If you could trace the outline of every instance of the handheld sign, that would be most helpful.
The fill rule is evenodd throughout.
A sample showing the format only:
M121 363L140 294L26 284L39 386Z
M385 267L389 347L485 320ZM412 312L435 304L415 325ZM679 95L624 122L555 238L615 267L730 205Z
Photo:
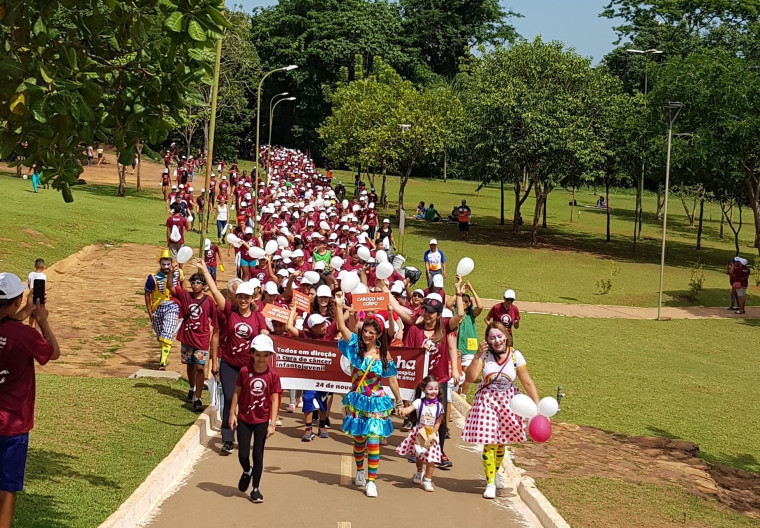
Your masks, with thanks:
M308 295L304 294L299 291L293 291L294 299L295 304L298 310L302 312L309 312L311 308L310 300Z
M267 304L262 311L262 315L267 318L283 323L287 323L289 316L289 310L272 304Z
M380 293L373 293L353 294L352 307L358 311L383 311L387 310L388 302L388 293L378 292Z

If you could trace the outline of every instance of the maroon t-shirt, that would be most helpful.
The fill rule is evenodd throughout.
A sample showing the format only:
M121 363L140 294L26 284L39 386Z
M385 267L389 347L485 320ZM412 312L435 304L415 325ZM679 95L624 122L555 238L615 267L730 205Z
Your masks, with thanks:
M241 388L238 401L238 420L252 425L267 422L270 417L272 395L282 393L279 375L269 367L264 373L256 373L249 356L249 362L240 369L236 382L236 386Z
M39 332L14 319L7 319L0 324L0 436L14 436L28 433L33 427L36 383L34 365L35 360L41 365L45 365L54 353L54 347L45 340Z
M255 278L259 280L263 286L268 281L272 280L268 270L268 266L265 265L265 267L261 268L257 266L249 268L250 272L251 278ZM266 261L262 259L262 262L266 262Z
M167 242L169 243L184 244L184 230L188 228L188 224L186 219L184 217L172 215L168 218L166 222L166 226L169 230L169 234L167 237ZM172 228L172 226L177 226L180 234L180 239L176 242L170 239Z
M444 334L441 342L435 344L435 348L430 351L428 373L433 376L441 383L446 383L450 379L449 368L449 356L447 335L452 332L449 328L449 318L443 318L441 321L444 328ZM427 338L424 331L420 326L414 325L407 325L408 329L403 340L404 347L420 348Z
M503 303L500 302L492 307L488 314L487 318L500 322L511 332L512 326L515 322L519 322L520 318L519 310L514 303L510 306L509 310L505 310Z
M228 300L223 311L224 323L221 327L222 341L219 351L219 356L228 364L236 368L240 368L250 362L250 348L252 340L263 330L267 330L265 320L260 312L253 312L247 317L243 317L237 310L233 310L232 304Z
M180 310L180 320L183 321L177 334L177 340L181 343L199 350L209 351L211 331L211 326L217 327L218 318L216 314L216 306L213 298L205 295L200 299L194 299L190 293L181 288L176 288L176 298L179 302Z
M219 252L218 246L211 244L210 248L204 251L204 259L207 266L215 268L217 267L217 255Z

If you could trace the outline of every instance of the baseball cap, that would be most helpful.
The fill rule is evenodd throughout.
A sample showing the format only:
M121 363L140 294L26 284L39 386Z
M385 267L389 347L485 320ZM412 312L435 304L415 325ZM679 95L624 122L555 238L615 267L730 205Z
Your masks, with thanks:
M269 281L265 284L264 289L265 293L269 294L270 295L276 295L279 293L278 288L276 283L272 281Z
M291 258L293 258L304 257L304 253L301 249L297 249L291 253Z
M424 291L421 289L415 289L412 293L412 295L418 294L423 297L424 297Z
M246 227L244 232L246 233L244 234L252 234L253 232L253 231L252 227L248 226L250 227Z
M323 261L319 261L315 263L313 269L323 271L325 268L325 262Z
M268 335L264 334L260 334L253 339L251 343L251 349L261 352L265 352L274 353L274 345L272 339Z
M435 312L441 314L443 310L443 303L436 299L430 298L423 303L422 308L424 310L431 313Z
M511 289L507 289L504 293L504 299L510 299L515 300L515 292Z
M204 250L209 250L211 246L211 242L210 239L206 238L204 241Z
M307 320L307 324L310 329L317 325L321 324L327 321L327 319L323 316L319 314L313 314L309 316Z
M741 262L742 258L738 256L735 256L733 260L736 262Z
M386 218L386 219L383 220L383 223L390 223L390 220Z
M238 287L236 291L236 295L245 295L254 296L254 285L249 282L242 282Z
M432 282L433 286L441 288L444 286L444 280L442 275L441 274L438 274L434 275L433 280Z
M404 285L403 281L395 281L390 289L391 293L403 293L404 289Z
M434 239L434 238L430 240L429 245L436 245L438 244L437 239Z
M317 288L316 296L319 297L332 297L332 292L329 286L325 285L322 285Z
M0 299L7 300L14 299L23 294L26 288L22 281L15 274L9 273L0 273Z
M740 262L743 266L747 266L748 264L748 260L741 257Z

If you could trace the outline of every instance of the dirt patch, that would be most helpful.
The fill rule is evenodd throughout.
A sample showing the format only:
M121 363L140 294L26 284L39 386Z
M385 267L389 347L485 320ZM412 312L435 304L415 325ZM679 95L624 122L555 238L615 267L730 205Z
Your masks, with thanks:
M99 377L125 377L141 368L156 368L158 364L159 350L144 307L143 288L147 275L157 269L156 258L160 250L157 246L127 244L122 246L89 246L48 268L48 303L51 323L61 347L61 359L42 367L41 372L69 375ZM175 345L170 356L169 368L183 372L179 357L179 346Z
M552 423L552 440L545 444L527 442L514 450L515 462L533 478L564 480L592 477L602 477L637 485L642 484L672 485L700 497L716 499L723 504L750 517L760 520L760 475L728 467L710 464L698 457L699 447L691 442L657 437L631 437L621 434L612 434L590 427L561 423Z

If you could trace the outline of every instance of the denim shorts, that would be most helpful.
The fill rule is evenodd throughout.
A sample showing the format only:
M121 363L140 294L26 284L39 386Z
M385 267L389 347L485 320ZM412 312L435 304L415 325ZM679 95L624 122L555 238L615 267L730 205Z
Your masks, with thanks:
M12 436L0 436L0 491L13 492L20 492L23 488L24 474L28 448L28 433Z
M209 350L200 350L190 346L183 344L181 346L181 360L182 364L191 364L205 365L208 359Z

